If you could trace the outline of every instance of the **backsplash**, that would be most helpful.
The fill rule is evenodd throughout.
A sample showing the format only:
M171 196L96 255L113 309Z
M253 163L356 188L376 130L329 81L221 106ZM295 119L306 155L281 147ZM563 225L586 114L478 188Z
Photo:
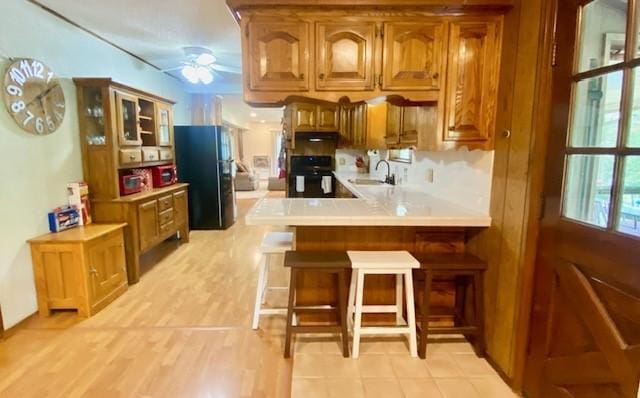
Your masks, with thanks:
M492 173L494 151L469 151L465 149L435 152L413 151L413 162L410 164L390 161L391 172L395 174L399 184L410 184L422 189L436 197L447 200L466 208L488 213L490 204ZM355 160L357 156L363 156L367 159L366 152L361 150L351 150L337 149L336 154L336 170L344 172L356 172ZM387 168L381 165L377 175L380 179L384 178ZM379 152L380 159L387 159L387 151L383 150Z

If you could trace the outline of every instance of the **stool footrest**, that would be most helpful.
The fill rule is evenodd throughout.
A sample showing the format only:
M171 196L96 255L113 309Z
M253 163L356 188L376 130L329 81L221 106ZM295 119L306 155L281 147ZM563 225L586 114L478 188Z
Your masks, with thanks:
M395 305L363 305L362 308L362 313L396 313L398 310L398 306L394 304Z
M291 326L291 332L294 333L340 333L342 329L340 325L308 325L304 326L298 325L296 326Z
M337 311L337 307L332 307L326 306L328 307L295 307L292 309L294 313L334 313Z
M361 327L359 332L363 335L369 335L392 334L410 334L411 328L407 326L396 326L398 327L390 326L380 326L376 327L373 326L369 327Z
M285 308L262 308L259 310L259 314L262 315L278 315L282 314L286 316L287 310L286 306Z
M429 334L475 334L478 332L478 328L475 326L458 326L446 327L443 326L439 327L430 327L427 329Z

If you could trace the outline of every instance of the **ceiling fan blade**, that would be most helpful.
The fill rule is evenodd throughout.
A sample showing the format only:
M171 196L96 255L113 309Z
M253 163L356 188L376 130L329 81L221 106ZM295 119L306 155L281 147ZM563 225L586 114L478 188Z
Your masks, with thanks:
M229 66L226 66L214 63L214 64L209 65L209 67L215 70L222 72L237 74L241 74L242 72L240 68L233 67Z
M178 66L166 69L162 69L161 72L169 72L178 70L182 69L183 65L179 65L181 66Z

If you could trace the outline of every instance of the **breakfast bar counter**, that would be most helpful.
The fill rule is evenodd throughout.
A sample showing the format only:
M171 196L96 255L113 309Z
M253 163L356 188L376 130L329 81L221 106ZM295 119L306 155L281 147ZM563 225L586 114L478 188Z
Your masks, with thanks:
M353 198L325 198L321 199L301 198L263 198L256 203L245 218L247 225L267 225L294 229L294 249L299 251L314 250L374 250L405 250L415 254L428 253L452 253L464 252L466 244L474 235L491 225L491 217L480 210L465 207L433 195L416 186L406 185L395 186L379 183L368 175L336 173L337 181L352 194ZM297 301L302 305L316 305L338 297L334 282L326 275L305 274L298 277ZM366 304L379 305L394 303L395 298L395 281L393 277L372 275L367 278L364 300ZM430 299L433 305L442 308L454 308L456 284L453 280L434 281ZM383 320L387 314L366 314L365 319ZM307 315L315 321L320 320L317 315ZM439 319L446 321L446 316Z

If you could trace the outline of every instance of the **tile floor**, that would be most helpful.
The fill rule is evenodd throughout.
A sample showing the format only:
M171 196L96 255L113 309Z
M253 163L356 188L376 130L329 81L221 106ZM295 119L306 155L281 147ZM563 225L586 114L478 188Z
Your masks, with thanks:
M485 360L477 357L474 353L470 344L461 338L437 338L428 347L427 360L410 358L404 338L390 337L363 338L361 345L361 355L359 359L342 358L337 338L300 336L295 339L292 381L292 398L338 397L342 398L373 397L393 398L397 397L446 398L508 398L517 397Z

